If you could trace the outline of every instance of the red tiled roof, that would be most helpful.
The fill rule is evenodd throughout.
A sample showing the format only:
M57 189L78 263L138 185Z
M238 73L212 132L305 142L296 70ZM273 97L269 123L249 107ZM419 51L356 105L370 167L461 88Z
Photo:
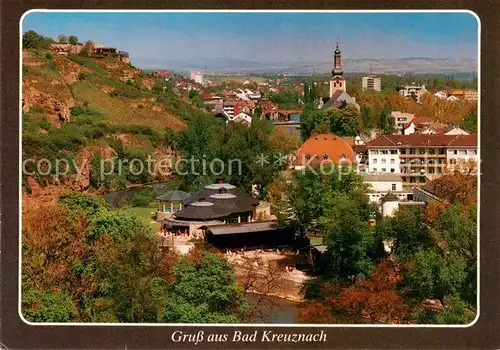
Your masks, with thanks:
M430 118L424 117L416 117L404 125L404 127L405 129L409 127L412 123L416 126L419 126L423 124L427 124L435 122L435 121Z
M432 146L436 147L443 146L441 147L449 146L472 147L477 147L477 139L476 135L447 135L441 134L435 135L412 134L408 135L384 135L377 138L366 145L370 148L379 147L389 147L412 146L416 147L421 146Z
M343 138L333 134L320 134L311 136L300 148L297 156L296 165L315 164L319 164L323 162L326 164L330 163L339 164L341 156L345 156L347 162L355 165L356 161L355 155L353 150ZM324 155L328 156L328 160L324 160ZM311 157L312 161L307 160L307 156Z

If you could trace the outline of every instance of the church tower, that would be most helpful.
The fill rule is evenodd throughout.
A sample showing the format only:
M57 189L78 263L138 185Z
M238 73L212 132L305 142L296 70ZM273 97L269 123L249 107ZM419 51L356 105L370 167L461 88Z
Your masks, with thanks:
M337 40L336 49L334 52L334 60L332 73L332 77L330 80L330 98L336 91L346 91L346 80L342 77L343 73L341 62L341 52L339 49L338 42Z

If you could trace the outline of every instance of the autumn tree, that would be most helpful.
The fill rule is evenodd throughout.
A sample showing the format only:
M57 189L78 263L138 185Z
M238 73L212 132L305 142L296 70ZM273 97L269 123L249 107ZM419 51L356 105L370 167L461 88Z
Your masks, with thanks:
M299 315L299 321L306 323L369 323L379 322L388 323L408 323L409 308L405 301L404 296L396 287L402 278L399 265L391 260L382 260L378 265L374 267L369 276L355 285L346 286L330 283L323 284L321 288L321 298L317 299L305 304Z

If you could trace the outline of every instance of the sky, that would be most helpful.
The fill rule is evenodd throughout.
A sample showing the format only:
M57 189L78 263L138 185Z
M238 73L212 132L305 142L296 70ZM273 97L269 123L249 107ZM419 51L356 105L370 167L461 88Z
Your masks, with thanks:
M327 13L323 12L309 13L258 13L240 12L236 13L220 12L202 13L170 12L130 13L91 12L33 12L26 15L22 23L22 31L33 30L41 34L55 38L60 34L75 35L83 42L87 40L97 41L106 46L113 46L128 52L133 60L185 60L199 58L230 58L266 62L331 62L337 38L344 58L357 59L361 58L380 59L417 57L465 59L477 57L478 44L477 40L478 26L476 18L470 13Z

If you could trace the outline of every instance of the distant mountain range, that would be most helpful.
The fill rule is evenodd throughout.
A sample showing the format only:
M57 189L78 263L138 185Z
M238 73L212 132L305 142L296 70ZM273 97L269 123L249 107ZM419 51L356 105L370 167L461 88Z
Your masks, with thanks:
M179 60L140 58L134 59L132 56L132 64L144 69L166 69L180 71L198 70L210 73L230 72L250 73L277 72L302 74L319 73L329 73L332 67L332 62L263 62L230 58L202 58ZM410 58L388 59L371 59L367 58L355 59L343 59L343 65L344 71L350 73L365 73L370 72L374 74L397 73L468 73L477 72L477 59L442 59L419 57Z

